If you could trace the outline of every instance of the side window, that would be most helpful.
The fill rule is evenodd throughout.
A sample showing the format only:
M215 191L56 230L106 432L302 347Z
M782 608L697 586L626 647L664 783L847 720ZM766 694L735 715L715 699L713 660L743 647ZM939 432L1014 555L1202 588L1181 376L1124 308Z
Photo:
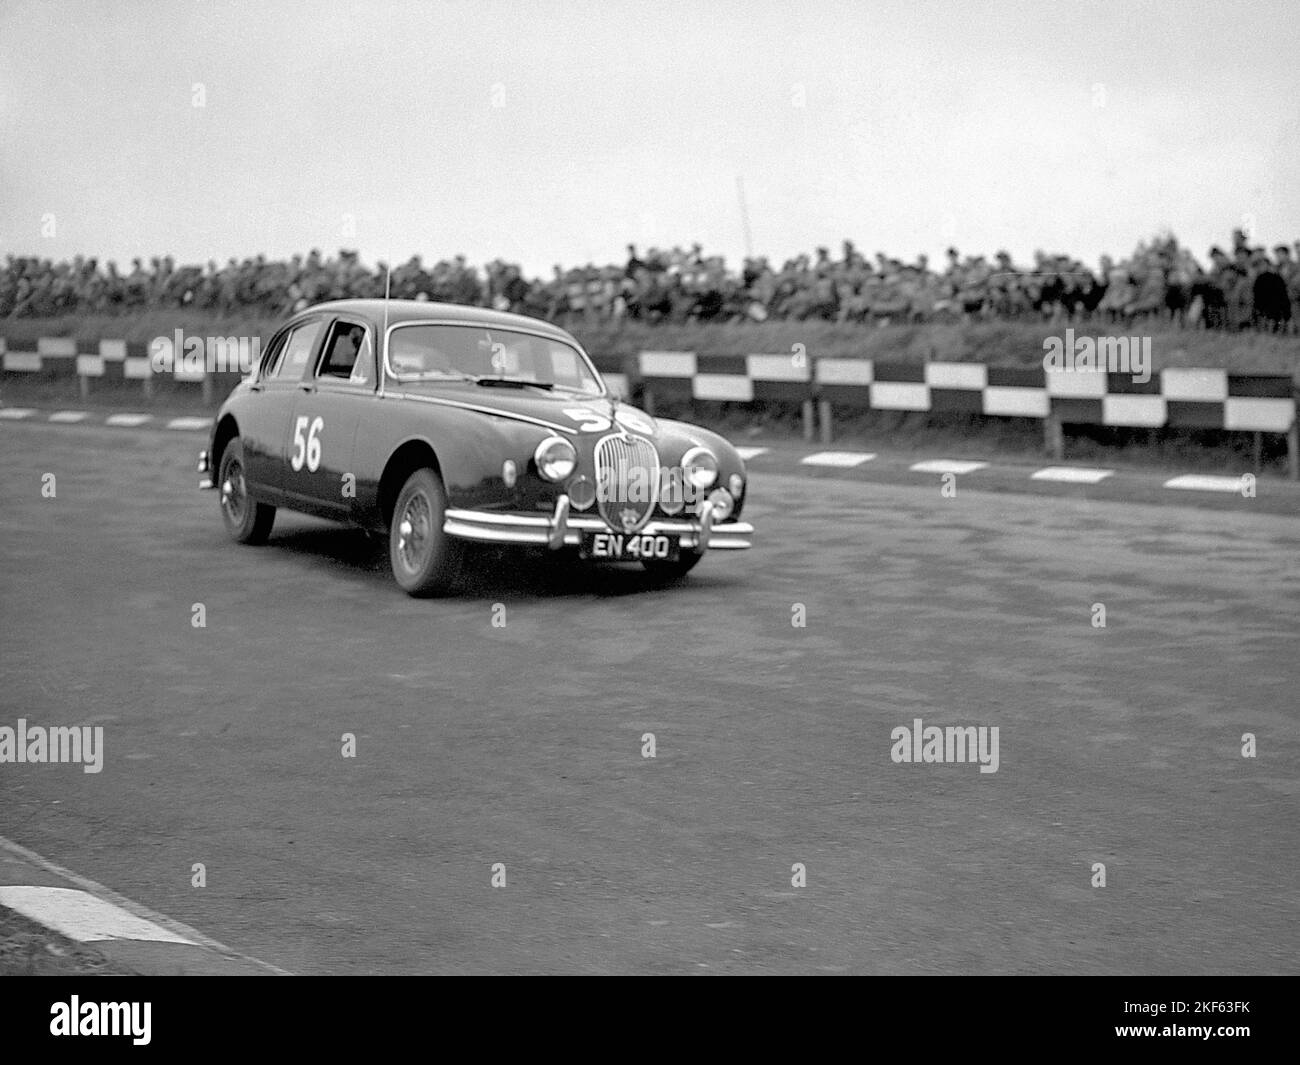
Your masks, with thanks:
M374 359L372 346L366 329L362 326L340 320L333 326L321 359L318 376L322 378L331 378L355 384L366 385L374 381Z
M294 381L299 380L324 323L318 319L304 323L293 330L284 346L283 353L278 356L269 376L276 379Z
M274 336L268 345L262 360L260 376L265 379L273 375L278 362L282 355L288 334L285 330Z
M373 387L376 377L376 367L375 356L369 333L366 333L363 338L360 351L349 379L351 383Z

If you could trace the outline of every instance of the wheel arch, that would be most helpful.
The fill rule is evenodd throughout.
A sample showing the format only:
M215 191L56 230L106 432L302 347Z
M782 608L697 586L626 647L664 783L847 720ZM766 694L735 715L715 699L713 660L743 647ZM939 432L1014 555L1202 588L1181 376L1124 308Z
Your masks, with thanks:
M220 468L221 459L229 442L240 435L238 424L233 414L227 413L222 417L218 423L213 436L212 453L210 457L210 468L215 479Z
M429 467L442 479L442 470L437 454L431 444L423 438L407 439L396 448L387 461L379 481L377 503L384 527L390 526L397 498L408 477L418 469Z

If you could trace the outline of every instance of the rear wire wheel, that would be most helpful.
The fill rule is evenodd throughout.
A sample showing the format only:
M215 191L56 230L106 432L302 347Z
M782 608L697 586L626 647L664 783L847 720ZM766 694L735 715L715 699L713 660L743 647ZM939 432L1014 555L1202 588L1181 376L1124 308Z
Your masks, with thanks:
M266 543L275 519L276 507L253 500L248 494L241 440L237 437L230 440L222 454L217 481L222 518L229 534L237 542L256 545Z

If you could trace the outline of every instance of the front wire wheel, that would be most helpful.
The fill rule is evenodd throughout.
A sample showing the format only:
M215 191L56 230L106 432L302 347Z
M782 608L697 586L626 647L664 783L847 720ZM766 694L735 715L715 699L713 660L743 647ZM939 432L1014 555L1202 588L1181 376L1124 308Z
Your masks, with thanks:
M680 552L678 559L671 561L660 559L642 559L642 565L654 581L666 583L684 578L704 557L701 552L687 549Z
M400 587L410 595L418 597L445 595L450 591L459 573L463 556L463 544L442 531L446 502L445 490L438 475L430 468L421 468L410 475L398 496L389 530L390 563L394 577Z

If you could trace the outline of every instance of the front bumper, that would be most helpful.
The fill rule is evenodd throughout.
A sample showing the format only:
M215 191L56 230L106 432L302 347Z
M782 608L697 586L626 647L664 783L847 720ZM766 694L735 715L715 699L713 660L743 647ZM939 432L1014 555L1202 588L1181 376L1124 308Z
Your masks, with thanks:
M580 545L584 532L611 532L601 517L571 514L568 496L561 495L551 515L526 515L454 509L446 511L443 529L446 534L468 540L495 543L548 546L553 549ZM703 551L709 549L738 550L750 548L754 530L751 524L738 521L714 524L710 507L706 504L700 515L693 519L651 519L636 535L669 535L678 537L681 548Z

